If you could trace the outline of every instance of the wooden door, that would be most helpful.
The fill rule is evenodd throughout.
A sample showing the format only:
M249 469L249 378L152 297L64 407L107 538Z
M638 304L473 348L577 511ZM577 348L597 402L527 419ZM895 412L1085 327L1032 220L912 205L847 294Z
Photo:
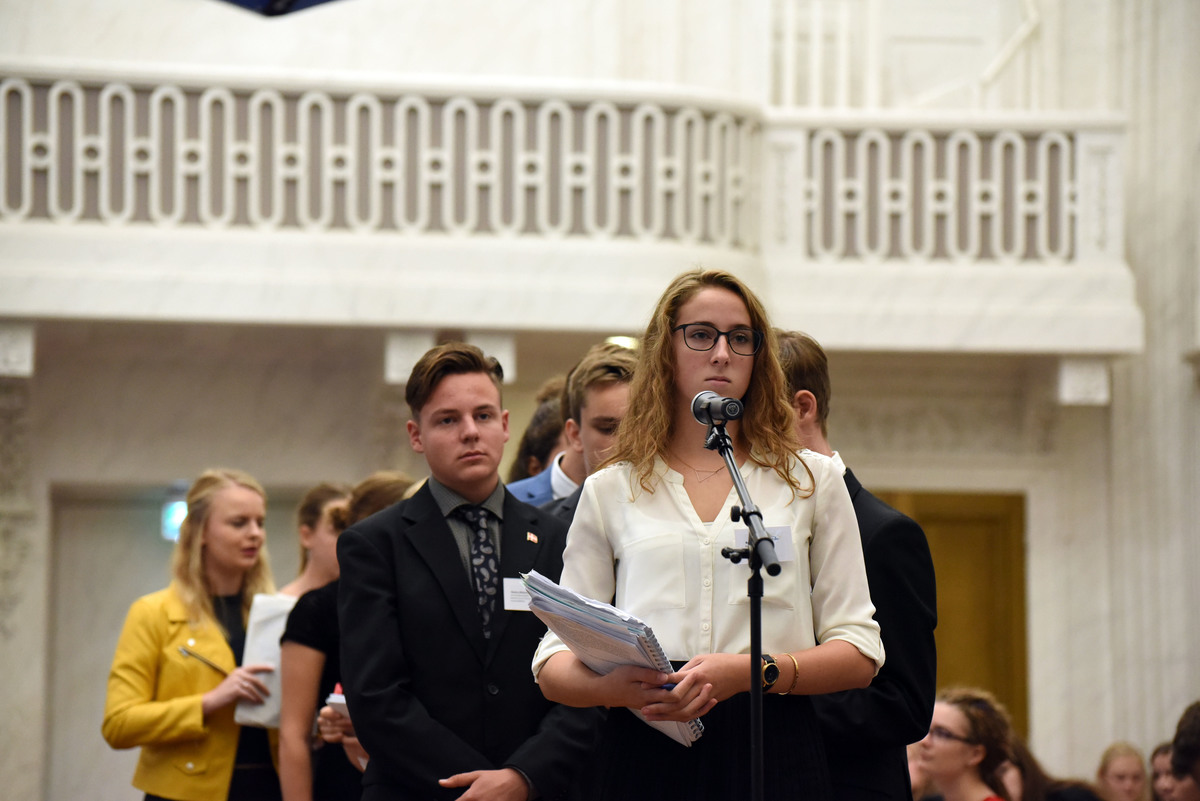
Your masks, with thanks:
M918 521L927 535L935 567L938 601L938 623L936 634L938 653L938 688L967 684L990 690L1007 706L1018 734L1028 737L1028 674L1026 644L1024 498L1018 495L876 492L878 496Z

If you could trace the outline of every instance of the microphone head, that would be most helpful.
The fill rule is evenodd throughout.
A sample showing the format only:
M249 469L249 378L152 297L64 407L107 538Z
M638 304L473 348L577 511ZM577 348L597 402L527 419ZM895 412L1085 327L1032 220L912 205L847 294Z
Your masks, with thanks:
M703 425L712 425L738 419L742 416L744 408L740 400L731 398L725 398L712 391L703 391L694 396L691 407L694 418Z

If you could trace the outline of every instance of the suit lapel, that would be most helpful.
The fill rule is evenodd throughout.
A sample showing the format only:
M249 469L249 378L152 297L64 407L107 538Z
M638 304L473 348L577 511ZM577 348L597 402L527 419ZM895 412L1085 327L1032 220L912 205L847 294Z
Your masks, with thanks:
M405 523L404 535L436 578L453 613L464 633L482 660L487 650L487 641L484 637L475 594L448 524L427 486L419 491L403 508Z
M505 491L504 516L501 534L501 563L500 567L501 583L501 598L497 605L497 613L493 620L489 657L502 637L511 614L530 614L520 611L511 612L504 609L504 592L503 581L507 578L516 578L534 568L541 545L537 527L537 513L526 505L518 502L512 494Z
M862 485L854 475L851 470L847 468L844 475L844 479L850 496L854 501L862 489Z

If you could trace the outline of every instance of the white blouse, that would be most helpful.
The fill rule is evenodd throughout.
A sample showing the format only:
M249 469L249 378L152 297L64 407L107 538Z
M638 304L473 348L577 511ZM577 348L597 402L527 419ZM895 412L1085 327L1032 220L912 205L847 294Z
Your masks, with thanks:
M741 504L733 488L713 523L700 521L684 488L683 476L657 460L651 493L637 485L628 462L607 467L587 478L567 540L561 584L586 596L609 602L649 623L669 659L682 662L703 653L750 653L748 581L751 572L745 560L735 565L721 555L722 548L735 546L735 530L743 530L738 544L744 547L746 525L730 521L730 509ZM885 659L868 587L856 518L844 481L831 459L807 450L801 453L817 484L809 498L793 498L791 488L772 470L748 461L739 469L753 502L762 510L763 524L773 536L790 536L793 548L776 546L783 571L775 577L763 573L762 640L764 652L799 651L833 639L846 640L875 662L877 671ZM552 654L567 648L556 635L547 633L534 656L534 676ZM793 471L802 489L813 486L799 461Z

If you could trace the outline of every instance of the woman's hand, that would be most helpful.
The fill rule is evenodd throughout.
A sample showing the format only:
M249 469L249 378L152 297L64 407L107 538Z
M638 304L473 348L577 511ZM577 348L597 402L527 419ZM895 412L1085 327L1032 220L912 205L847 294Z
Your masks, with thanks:
M318 729L321 739L328 743L342 743L346 737L354 737L355 733L350 718L340 713L332 707L327 705L321 708L318 714Z
M708 654L695 657L676 672L668 677L668 681L675 684L667 699L644 706L640 711L649 721L687 721L706 715L720 702L749 689L750 664L746 655L726 654Z
M697 681L712 686L711 696L718 701L723 701L739 693L750 691L751 664L749 655L739 654L716 653L696 656L685 664L670 680L678 685L683 682L683 677L693 675Z
M206 716L212 712L243 700L260 705L270 693L265 684L256 675L260 673L273 672L273 666L265 664L256 664L237 667L215 688L202 696L202 711Z
M369 756L356 737L346 733L342 740L342 745L345 753L350 762L360 773L364 772L369 761Z

